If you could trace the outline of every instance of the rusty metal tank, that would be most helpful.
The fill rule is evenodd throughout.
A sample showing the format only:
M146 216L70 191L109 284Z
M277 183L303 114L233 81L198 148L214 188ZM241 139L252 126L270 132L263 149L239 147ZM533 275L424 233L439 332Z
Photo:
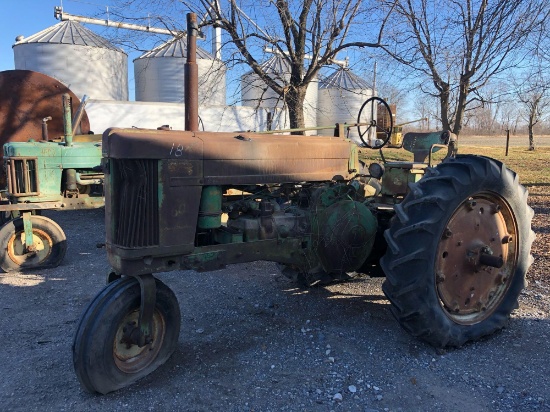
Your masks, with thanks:
M27 141L31 139L38 140L42 139L42 123L44 118L51 117L48 123L48 134L51 139L63 135L63 118L62 97L63 93L69 93L72 99L74 113L81 101L69 88L58 81L44 74L27 70L9 70L0 72L0 145L15 141ZM84 113L80 124L80 133L87 134L90 130L90 124L86 113ZM4 188L5 180L2 159L4 154L0 150L0 185Z

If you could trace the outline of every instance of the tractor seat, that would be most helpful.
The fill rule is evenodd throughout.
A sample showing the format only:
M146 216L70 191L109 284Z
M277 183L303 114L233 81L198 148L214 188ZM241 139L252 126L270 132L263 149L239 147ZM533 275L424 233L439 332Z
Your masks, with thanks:
M431 132L425 133L411 132L404 134L402 147L409 152L413 153L414 158L413 162L419 166L422 164L426 164L426 159L430 154L438 151L443 148L448 147L451 142L453 146L456 141L456 136L448 131L440 131L438 132ZM390 162L393 163L405 163L403 162Z

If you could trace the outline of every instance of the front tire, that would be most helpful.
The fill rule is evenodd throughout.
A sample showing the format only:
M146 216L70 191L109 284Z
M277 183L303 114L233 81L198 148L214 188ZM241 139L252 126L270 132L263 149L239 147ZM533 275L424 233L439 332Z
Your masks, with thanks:
M517 175L500 162L489 158L469 155L448 159L432 169L417 183L411 185L411 191L396 208L396 215L385 235L389 248L380 263L387 276L382 289L392 305L391 309L394 316L409 333L437 347L458 347L469 341L478 339L504 327L510 314L518 305L518 297L525 285L525 275L532 261L530 249L535 236L530 226L533 212L527 203L527 190L519 184Z
M89 392L98 392L104 394L127 386L152 372L165 362L176 349L179 335L181 316L178 302L173 292L160 280L156 279L156 301L151 330L151 341L141 348L137 345L130 343L126 337L133 332L128 328L135 328L139 317L141 296L140 285L136 277L124 277L108 284L94 299L81 317L73 343L73 362L75 371L83 388Z

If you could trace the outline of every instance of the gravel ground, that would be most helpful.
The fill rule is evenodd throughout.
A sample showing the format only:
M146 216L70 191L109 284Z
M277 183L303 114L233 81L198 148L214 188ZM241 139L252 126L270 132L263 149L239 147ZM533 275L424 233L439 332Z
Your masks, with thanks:
M388 303L381 291L382 279L361 278L348 283L304 290L297 287L279 273L274 263L260 262L232 266L223 270L205 273L188 271L163 274L158 276L176 292L182 311L181 334L176 352L166 364L131 387L103 396L87 394L81 389L73 371L71 345L79 315L104 284L108 267L104 249L96 246L104 240L103 210L56 213L48 214L63 227L69 240L69 250L61 267L31 273L0 274L0 339L2 346L0 369L0 404L5 411L110 411L114 410L179 411L436 411L517 411L550 410L550 283L547 272L549 261L549 196L542 189L532 191L531 203L537 213L533 223L537 238L533 251L536 260L528 276L531 283L520 298L520 308L513 313L509 326L493 336L455 350L439 351L410 337L391 316Z

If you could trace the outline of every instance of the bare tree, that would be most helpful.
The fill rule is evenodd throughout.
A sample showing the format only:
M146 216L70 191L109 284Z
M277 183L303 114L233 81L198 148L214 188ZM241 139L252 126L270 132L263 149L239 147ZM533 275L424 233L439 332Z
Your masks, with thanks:
M550 109L550 80L544 77L544 71L540 70L539 72L527 76L522 84L516 88L516 95L522 107L520 113L527 123L528 134L529 150L535 150L534 131L535 126L541 121Z
M393 1L379 0L388 9L394 8L394 14L386 27L383 48L393 58L402 63L416 75L423 91L439 100L442 127L451 130L458 135L462 129L466 110L484 102L483 89L491 79L517 64L521 59L522 46L529 36L539 30L548 14L548 3L543 0L452 0L440 2L433 0L400 0L396 5Z
M220 27L227 33L245 62L260 79L283 100L289 112L290 128L304 128L304 102L308 85L315 79L322 67L331 63L339 53L351 48L378 47L382 22L377 23L379 29L371 33L365 33L364 29L367 24L366 2L359 0L261 0L248 3L244 1L238 4L236 0L229 0L222 6L216 0L198 0L200 8L206 10L210 19L207 23ZM272 72L266 70L257 59L260 46L267 46L280 55L286 63L289 76L275 78ZM261 9L262 17L253 20L247 16ZM370 34L373 38L373 42L365 42L365 34Z
M384 21L372 21L370 12L367 8L371 1L364 0L165 0L119 0L117 4L121 19L135 19L146 12L155 12L154 17L149 18L175 30L184 30L184 11L196 12L200 19L204 15L201 26L213 26L221 28L225 33L223 46L224 60L232 67L242 62L265 83L280 99L288 109L290 128L304 128L304 101L308 85L315 80L322 68L338 58L339 53L358 48L375 48L380 46L379 41ZM285 63L288 75L277 75L263 67L260 60L265 57L266 48L278 54Z

